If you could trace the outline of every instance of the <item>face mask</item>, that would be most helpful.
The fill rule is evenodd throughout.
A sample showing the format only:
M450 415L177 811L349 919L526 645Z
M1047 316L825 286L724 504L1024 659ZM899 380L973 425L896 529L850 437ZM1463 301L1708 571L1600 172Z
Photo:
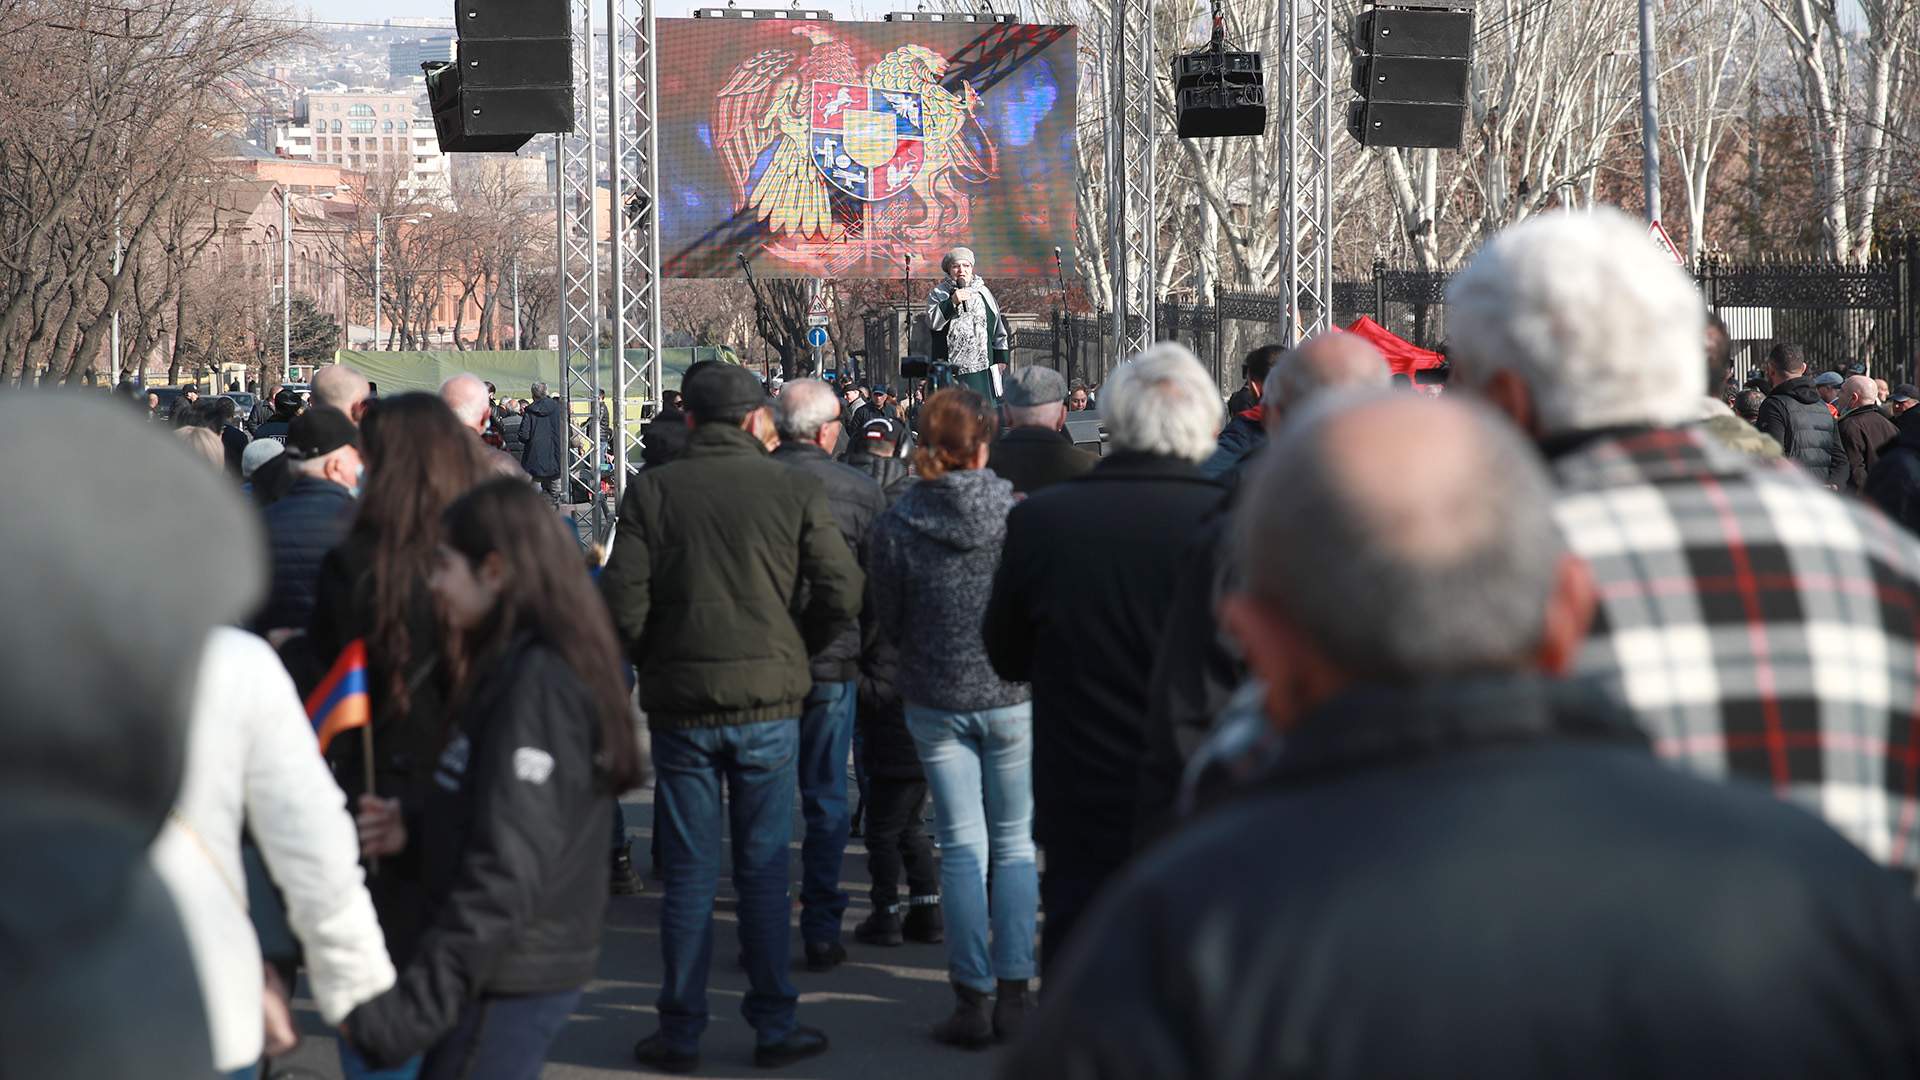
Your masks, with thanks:
M364 486L364 465L357 467L354 484L350 488L350 495L357 500L362 494Z

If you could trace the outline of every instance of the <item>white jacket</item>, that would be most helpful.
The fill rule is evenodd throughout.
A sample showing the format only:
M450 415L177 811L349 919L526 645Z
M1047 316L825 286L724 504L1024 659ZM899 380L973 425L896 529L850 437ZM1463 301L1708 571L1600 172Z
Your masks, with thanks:
M357 831L343 796L318 751L315 735L290 679L268 643L238 629L218 628L209 635L196 682L184 778L173 812L152 849L152 861L180 910L208 1013L216 1066L225 1072L259 1062L263 1045L263 971L259 944L245 907L246 886L241 856L242 826L250 831L285 902L290 926L302 945L314 998L327 1024L336 1025L356 1006L393 986L395 975L360 867Z

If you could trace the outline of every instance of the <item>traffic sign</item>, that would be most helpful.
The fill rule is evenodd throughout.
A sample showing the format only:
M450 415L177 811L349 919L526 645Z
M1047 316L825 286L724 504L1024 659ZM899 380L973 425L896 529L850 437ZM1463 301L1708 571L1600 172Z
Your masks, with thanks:
M1650 222L1649 231L1650 236L1658 247L1672 258L1677 264L1684 268L1686 261L1659 221L1655 220Z
M829 336L824 326L817 325L810 328L807 334L807 343L814 348L823 348L828 344Z
M824 312L813 312L809 314L808 322L810 326L817 327L826 327L829 323L829 316Z

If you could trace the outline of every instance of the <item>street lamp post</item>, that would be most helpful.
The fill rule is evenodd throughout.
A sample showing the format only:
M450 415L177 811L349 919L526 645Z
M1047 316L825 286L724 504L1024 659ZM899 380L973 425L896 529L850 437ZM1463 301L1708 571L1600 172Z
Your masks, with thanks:
M514 347L516 351L522 348L521 327L521 310L517 254L512 258L512 280L514 331Z
M282 208L282 245L283 263L282 272L283 372L283 382L294 382L291 360L290 309L291 281L291 268L290 193L283 188L281 200Z
M382 277L383 233L383 214L376 212L375 219L374 286L374 298L373 329L374 337L373 348L376 352L381 349L380 317L383 300ZM402 216L396 219L401 222L410 222L432 217L432 212L423 212L417 215Z

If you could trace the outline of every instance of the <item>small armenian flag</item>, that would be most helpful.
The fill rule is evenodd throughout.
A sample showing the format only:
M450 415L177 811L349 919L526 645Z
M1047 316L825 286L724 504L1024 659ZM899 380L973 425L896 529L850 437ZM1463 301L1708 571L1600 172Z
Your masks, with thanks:
M356 639L344 648L326 677L306 701L306 707L317 734L320 751L324 754L333 738L342 732L368 726L371 720L371 712L364 640Z

